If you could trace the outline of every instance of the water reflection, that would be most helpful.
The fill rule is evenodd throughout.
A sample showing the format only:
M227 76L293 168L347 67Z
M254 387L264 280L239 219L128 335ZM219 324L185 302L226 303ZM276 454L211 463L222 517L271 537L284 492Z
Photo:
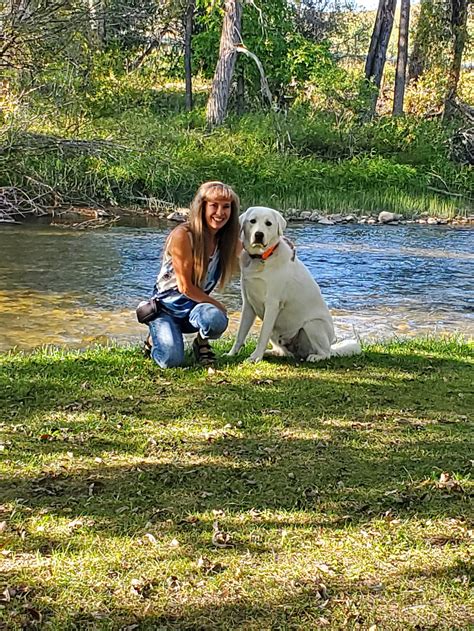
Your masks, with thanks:
M131 225L121 225L102 231L82 232L40 224L2 226L0 230L0 350L16 347L27 349L43 344L64 344L77 347L103 341L135 342L144 335L146 329L135 322L134 305L149 294L160 263L164 237L173 226L139 218ZM395 335L455 332L471 337L474 333L474 269L473 232L468 228L404 226L326 226L306 225L290 225L288 235L297 245L298 253L318 281L334 315L339 335L351 334L353 325L364 339L371 339ZM236 279L225 291L223 297L233 312L232 329L236 327L240 302L239 286Z

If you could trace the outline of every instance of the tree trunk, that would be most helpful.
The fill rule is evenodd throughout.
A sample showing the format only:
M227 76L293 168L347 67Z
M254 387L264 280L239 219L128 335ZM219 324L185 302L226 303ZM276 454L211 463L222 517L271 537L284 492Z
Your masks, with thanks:
M401 0L401 6L399 32L397 62L395 83L394 92L393 115L403 115L403 108L406 80L406 74L408 50L409 25L410 13L410 0Z
M185 103L186 111L191 111L193 107L192 82L192 67L191 63L192 57L192 49L191 45L192 41L193 23L195 4L195 0L188 0L187 5L185 19L185 42L184 58L185 72Z
M396 9L396 0L379 0L379 4L377 14L365 67L365 76L367 80L372 82L376 86L376 90L369 108L369 115L372 116L375 112L382 77L385 63L388 44L393 26L395 7Z
M236 103L237 113L240 115L244 113L245 109L245 85L244 68L240 67L237 74L237 86Z
M453 113L455 102L456 93L460 75L462 56L467 38L467 28L468 6L469 0L450 0L451 16L451 29L453 44L453 57L449 73L447 91L445 102L444 117L449 118Z
M207 106L206 118L208 127L212 127L221 124L226 116L232 78L234 70L237 52L236 47L241 41L240 30L241 26L242 8L240 0L225 0L225 10L220 44L219 57Z
M429 22L429 3L432 0L421 0L416 31L414 38L413 49L409 62L408 77L409 81L413 80L416 81L423 72L425 66L426 44L427 30Z
M102 48L105 38L105 22L106 8L105 6L106 0L88 0L89 8L89 19L91 35L98 48Z

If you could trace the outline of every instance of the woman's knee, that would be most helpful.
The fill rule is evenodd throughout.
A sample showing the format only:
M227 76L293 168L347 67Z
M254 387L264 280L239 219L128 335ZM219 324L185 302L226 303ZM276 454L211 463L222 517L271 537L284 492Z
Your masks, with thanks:
M200 303L195 309L197 310L196 317L196 323L204 337L212 338L216 338L222 335L228 326L228 317L221 309L209 303Z

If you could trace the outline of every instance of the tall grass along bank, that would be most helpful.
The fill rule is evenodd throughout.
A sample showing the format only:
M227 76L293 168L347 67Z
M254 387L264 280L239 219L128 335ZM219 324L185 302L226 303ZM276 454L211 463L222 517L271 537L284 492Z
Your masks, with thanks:
M474 196L473 167L456 164L449 159L449 132L437 121L405 119L383 119L363 124L354 119L342 121L328 114L297 108L288 114L250 114L228 120L226 125L210 133L206 131L202 110L191 114L154 112L152 108L136 108L110 117L83 119L72 136L67 117L38 115L30 122L28 134L10 129L3 138L1 186L13 186L25 192L30 199L42 199L49 204L106 205L146 207L159 200L180 205L187 204L202 181L218 179L228 182L239 191L244 205L263 204L284 210L294 208L328 212L353 211L375 212L387 210L409 215L425 212L438 216L451 216L471 212Z

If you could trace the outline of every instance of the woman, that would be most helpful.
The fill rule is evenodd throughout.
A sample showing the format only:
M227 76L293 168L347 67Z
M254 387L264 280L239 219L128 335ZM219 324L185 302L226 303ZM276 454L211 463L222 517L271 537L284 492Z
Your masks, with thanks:
M209 295L218 282L222 288L229 279L235 267L239 250L239 199L232 189L221 182L211 181L201 185L191 204L188 222L177 227L170 234L165 245L162 266L155 285L154 294L160 303L159 315L149 324L150 334L145 344L146 349L156 363L163 368L181 366L184 359L183 333L197 333L193 346L194 355L201 364L210 365L214 359L214 354L209 344L209 339L215 339L221 336L228 326L226 307L219 301Z

